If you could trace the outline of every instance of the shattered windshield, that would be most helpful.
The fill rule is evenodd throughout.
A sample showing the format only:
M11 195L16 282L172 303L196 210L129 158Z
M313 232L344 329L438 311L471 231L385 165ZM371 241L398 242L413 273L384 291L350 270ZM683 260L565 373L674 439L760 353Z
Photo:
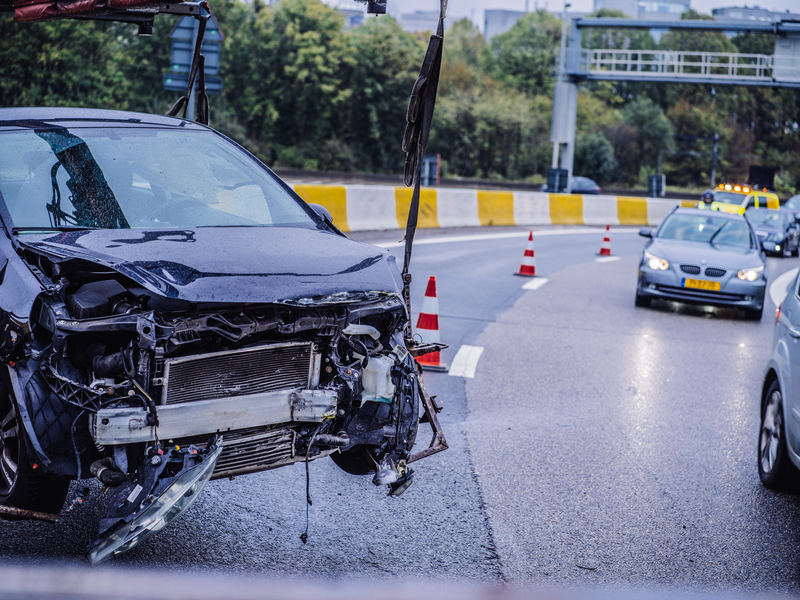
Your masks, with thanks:
M207 131L129 127L67 128L49 126L41 129L0 133L0 190L16 228L100 228L107 229L230 226L315 226L313 220L304 209L271 175L240 149L214 133Z

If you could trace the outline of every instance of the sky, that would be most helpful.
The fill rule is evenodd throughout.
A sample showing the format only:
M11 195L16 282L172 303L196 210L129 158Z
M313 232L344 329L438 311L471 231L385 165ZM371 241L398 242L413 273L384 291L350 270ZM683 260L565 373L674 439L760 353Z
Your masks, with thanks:
M457 20L464 17L469 18L483 29L483 9L525 10L526 0L449 0L447 16L449 20ZM431 11L439 9L439 0L387 0L389 14L399 17L400 13L413 12L418 10ZM787 9L795 12L800 12L800 0L756 0L746 3L748 7L757 6L784 13ZM733 0L691 0L691 7L701 13L710 14L712 8L736 6L744 6L745 2ZM537 6L552 11L563 11L564 0L527 0L529 10L533 10ZM571 11L584 12L592 12L594 0L569 0L572 6ZM337 5L341 8L360 8L365 6L352 0L330 0L328 4Z

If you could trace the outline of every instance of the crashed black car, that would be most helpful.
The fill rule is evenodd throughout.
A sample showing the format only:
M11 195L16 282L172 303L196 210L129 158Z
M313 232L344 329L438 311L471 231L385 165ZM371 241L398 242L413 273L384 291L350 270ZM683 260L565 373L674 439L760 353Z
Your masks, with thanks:
M369 474L392 494L402 493L413 480L409 463L447 447L435 415L438 409L425 390L407 330L409 314L399 270L388 252L344 238L323 208L308 205L254 156L214 130L186 119L111 111L45 108L0 110L0 373L0 517L53 519L63 505L71 480L96 478L109 488L108 511L87 556L95 563L130 548L164 527L191 504L209 479L235 476L328 456L348 473ZM430 446L412 455L419 422L429 422L434 434Z

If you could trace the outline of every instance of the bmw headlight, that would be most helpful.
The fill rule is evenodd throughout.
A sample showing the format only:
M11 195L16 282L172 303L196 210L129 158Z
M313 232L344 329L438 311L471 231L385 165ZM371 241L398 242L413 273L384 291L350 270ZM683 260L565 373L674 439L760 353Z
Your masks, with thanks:
M653 255L646 251L644 254L647 264L651 269L656 270L666 270L669 268L669 264L667 260L657 257Z
M765 267L761 266L760 267L748 269L743 269L739 271L737 275L739 279L747 281L755 281L760 275L763 271Z

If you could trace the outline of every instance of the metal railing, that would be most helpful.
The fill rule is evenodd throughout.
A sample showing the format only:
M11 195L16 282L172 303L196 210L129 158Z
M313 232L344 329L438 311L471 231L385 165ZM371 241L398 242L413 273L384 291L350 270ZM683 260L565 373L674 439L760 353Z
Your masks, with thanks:
M772 55L701 52L644 50L617 50L603 49L589 50L581 49L578 67L579 73L611 75L616 73L620 75L634 75L638 78L671 76L688 80L697 79L739 79L743 81L768 82L773 80L774 59ZM795 77L800 77L797 65L781 65L781 71L795 71Z

